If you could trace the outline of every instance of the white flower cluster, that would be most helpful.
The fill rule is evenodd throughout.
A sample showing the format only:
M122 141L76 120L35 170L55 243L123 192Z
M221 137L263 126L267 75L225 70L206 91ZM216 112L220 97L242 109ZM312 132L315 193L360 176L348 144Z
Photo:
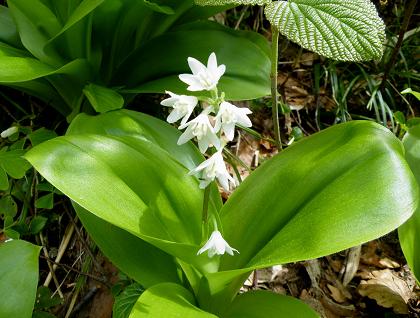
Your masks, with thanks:
M196 138L200 152L205 153L209 147L215 147L216 151L210 158L206 160L190 172L191 175L200 175L200 188L205 188L213 181L217 179L221 186L227 191L229 190L229 183L235 187L235 181L232 176L228 173L223 159L222 152L225 145L225 140L232 141L234 137L235 124L250 128L252 124L248 116L252 112L247 108L240 108L228 102L224 101L224 93L218 94L217 86L219 81L226 69L225 65L217 65L217 61L215 53L211 53L206 66L196 59L191 57L188 58L188 64L193 74L182 74L178 76L180 80L189 85L187 90L192 91L208 91L212 94L210 98L200 99L205 105L198 116L191 120L189 120L194 110L199 103L199 98L194 96L178 95L168 91L166 92L171 96L160 103L165 106L174 108L173 109L167 119L168 123L173 123L181 119L179 129L185 130L178 140L179 145L183 144L192 139Z

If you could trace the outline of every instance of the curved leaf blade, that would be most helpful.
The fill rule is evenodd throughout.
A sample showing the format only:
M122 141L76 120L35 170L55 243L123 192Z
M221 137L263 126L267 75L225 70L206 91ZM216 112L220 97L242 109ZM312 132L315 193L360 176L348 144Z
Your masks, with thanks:
M186 24L166 33L156 37L146 43L132 54L120 67L116 75L113 85L118 86L127 85L121 92L130 93L164 93L167 89L179 94L192 94L186 90L187 85L179 80L178 75L191 72L186 60L190 56L202 61L207 61L209 55L214 51L220 64L226 64L226 72L219 82L219 90L226 92L226 99L237 100L250 99L270 94L270 63L269 50L267 41L255 33L243 31L235 31L224 27L212 22L207 21ZM160 63L155 63L156 59Z
M179 285L171 283L166 283L162 284L156 285L146 290L139 298L130 314L129 318L159 318L163 317L168 318L175 318L179 317L186 318L217 318L217 316L203 311L194 305L194 296L186 289Z
M265 15L272 25L282 34L292 41L307 49L329 58L342 61L361 61L381 58L383 53L383 43L385 39L385 25L379 16L373 3L369 0L330 0L326 1L310 0L291 0L289 1L276 1L267 5L265 9Z
M91 83L84 87L83 92L96 112L100 113L104 113L112 110L116 110L122 108L124 104L124 100L122 96L116 91L114 89Z
M398 230L400 242L404 255L418 282L420 281L420 208L417 209L413 216L404 224ZM413 126L404 137L403 142L406 152L406 158L415 177L419 185L420 183L420 126Z
M17 317L28 318L32 316L32 312L35 302L38 279L38 255L41 248L24 241L16 240L0 244L0 292L2 296L2 303L0 307L0 317Z
M372 122L356 121L331 127L300 142L289 148L259 168L243 182L220 211L226 240L242 253L232 258L223 258L221 265L222 270L246 267L255 268L315 258L333 253L376 238L385 234L396 228L408 219L417 207L418 199L418 187L404 158L401 142L386 129Z
M268 291L258 290L260 291L253 291L244 293L236 297L229 309L223 316L223 318L263 318L267 317L290 318L315 318L320 317L311 308L301 301L292 297L273 293Z

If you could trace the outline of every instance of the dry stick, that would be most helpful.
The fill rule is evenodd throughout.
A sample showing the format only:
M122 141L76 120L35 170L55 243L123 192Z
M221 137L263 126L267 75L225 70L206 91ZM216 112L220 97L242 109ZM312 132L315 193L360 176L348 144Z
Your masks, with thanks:
M272 105L272 113L274 128L274 132L277 149L282 151L281 136L278 109L278 101L279 99L277 85L277 79L278 55L278 51L279 31L276 30L275 27L272 27L271 62L271 83Z
M404 38L404 34L406 33L408 26L410 20L414 12L415 7L417 2L417 0L409 0L408 4L406 8L403 21L397 42L393 50L391 57L389 61L385 67L384 75L380 86L380 90L382 91L384 87L391 69L394 65L398 54L402 45Z
M39 233L39 238L42 248L47 264L53 279L58 293L61 299L64 299L64 296L61 290L60 286L61 286L54 272L53 266L51 261L48 255L48 251L45 245L44 237L43 237L42 233Z
M100 265L97 261L92 252L86 241L84 240L80 231L76 225L74 220L69 210L68 210L66 205L64 205L64 209L70 220L73 224L77 235L80 241L84 247L86 251L91 258L96 270L105 278L106 276L103 271L101 266Z
M60 262L61 258L62 258L69 243L71 238L74 231L74 227L75 227L73 223L69 223L66 228L64 236L62 241L60 244L56 259L55 260L56 262ZM47 288L52 278L52 272L56 271L57 265L53 265L53 271L49 273L43 285Z

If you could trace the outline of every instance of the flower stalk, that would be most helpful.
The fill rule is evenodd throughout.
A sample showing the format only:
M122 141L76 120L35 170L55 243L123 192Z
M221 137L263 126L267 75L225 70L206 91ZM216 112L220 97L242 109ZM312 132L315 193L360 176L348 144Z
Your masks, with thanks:
M277 86L278 85L277 81L278 73L277 69L278 65L278 51L279 31L273 27L272 30L271 58L271 83L272 105L272 113L276 145L279 150L282 150L281 136L279 120L278 106L279 96Z

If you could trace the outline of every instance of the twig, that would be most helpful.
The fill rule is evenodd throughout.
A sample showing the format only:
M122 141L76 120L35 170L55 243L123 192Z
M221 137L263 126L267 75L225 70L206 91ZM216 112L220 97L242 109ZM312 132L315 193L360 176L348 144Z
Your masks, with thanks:
M278 60L278 51L279 31L272 27L271 62L271 83L272 105L272 113L274 128L274 132L276 144L278 150L282 150L281 137L278 108L278 102L279 98L278 97L277 78L278 72L277 74Z
M69 223L66 228L64 236L62 241L60 244L56 259L55 260L56 262L60 262L60 261L63 256L72 236L75 227L73 223ZM58 265L54 265L52 270L48 275L43 285L47 288L52 278L52 273L56 270L57 266Z
M394 48L391 56L387 64L386 64L384 73L381 84L379 89L382 91L387 80L389 74L395 63L398 54L402 45L404 39L404 35L407 30L409 22L414 12L415 7L418 0L409 0L405 10L404 17L397 42Z

